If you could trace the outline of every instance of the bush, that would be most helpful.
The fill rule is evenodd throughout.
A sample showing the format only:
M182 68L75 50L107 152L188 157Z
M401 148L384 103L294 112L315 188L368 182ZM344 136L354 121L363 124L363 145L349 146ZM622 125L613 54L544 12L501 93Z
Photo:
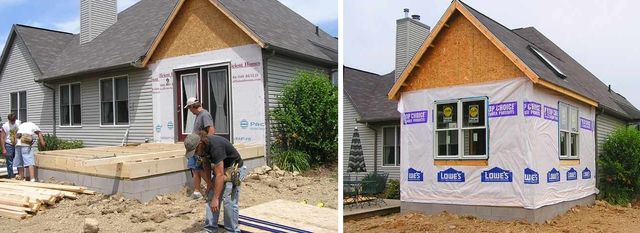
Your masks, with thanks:
M279 106L270 113L274 120L274 146L283 151L288 150L300 151L310 155L309 160L310 165L315 166L337 161L338 143L338 90L331 82L327 75L315 72L300 72L294 81L284 87L282 95L278 98Z
M309 155L301 151L293 150L287 150L283 151L273 150L274 157L273 158L273 162L280 168L284 170L292 172L295 171L302 172L307 170L310 168L309 159Z
M619 128L610 135L603 145L601 154L598 161L600 168L600 173L599 177L600 185L600 192L599 197L613 204L626 204L637 198L640 191L640 131L632 128Z
M39 151L65 150L70 149L84 148L83 141L79 140L66 140L60 139L56 136L49 134L47 134L43 136L43 137L46 143L46 148L44 148L39 144L38 143Z
M388 183L387 187L385 191L385 195L387 199L400 199L400 185L399 180L394 179L390 179Z

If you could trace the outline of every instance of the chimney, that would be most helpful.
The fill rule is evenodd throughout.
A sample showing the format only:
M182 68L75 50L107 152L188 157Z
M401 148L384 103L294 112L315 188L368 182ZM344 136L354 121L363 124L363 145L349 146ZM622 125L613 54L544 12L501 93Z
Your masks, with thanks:
M396 23L396 35L395 78L397 80L404 70L409 61L411 60L422 44L430 33L430 26L427 25L419 21L421 16L412 14L409 18L409 9L405 8L404 13L405 17L397 20Z
M117 0L80 0L80 45L91 41L103 32L117 21Z

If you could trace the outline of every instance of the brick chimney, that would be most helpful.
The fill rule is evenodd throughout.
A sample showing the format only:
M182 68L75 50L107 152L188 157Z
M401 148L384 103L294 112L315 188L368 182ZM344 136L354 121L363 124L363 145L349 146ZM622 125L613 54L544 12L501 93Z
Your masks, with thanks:
M80 0L80 45L91 41L103 32L117 21L117 0Z
M404 70L406 66L426 39L430 32L430 26L420 22L420 15L415 15L409 16L409 9L405 8L404 11L405 17L397 20L396 35L395 79L397 80Z

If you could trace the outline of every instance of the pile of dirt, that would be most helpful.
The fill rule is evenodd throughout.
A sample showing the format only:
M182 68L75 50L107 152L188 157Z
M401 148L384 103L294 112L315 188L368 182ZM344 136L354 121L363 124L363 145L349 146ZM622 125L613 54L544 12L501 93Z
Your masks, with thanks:
M611 205L603 201L597 201L595 205L576 207L566 213L548 221L543 224L532 224L521 221L497 221L483 220L468 216L462 216L445 213L434 215L425 215L417 213L395 214L345 222L344 227L344 232L440 232L448 231L459 232L581 232L637 232L640 227L640 208L636 206L627 207Z

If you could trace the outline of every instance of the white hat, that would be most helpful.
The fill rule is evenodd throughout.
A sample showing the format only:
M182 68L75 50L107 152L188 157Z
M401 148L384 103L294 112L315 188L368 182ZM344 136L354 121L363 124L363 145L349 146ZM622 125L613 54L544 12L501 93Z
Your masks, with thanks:
M197 97L191 97L189 98L188 98L187 102L185 107L184 107L185 109L196 103L200 103L199 102L196 98Z

